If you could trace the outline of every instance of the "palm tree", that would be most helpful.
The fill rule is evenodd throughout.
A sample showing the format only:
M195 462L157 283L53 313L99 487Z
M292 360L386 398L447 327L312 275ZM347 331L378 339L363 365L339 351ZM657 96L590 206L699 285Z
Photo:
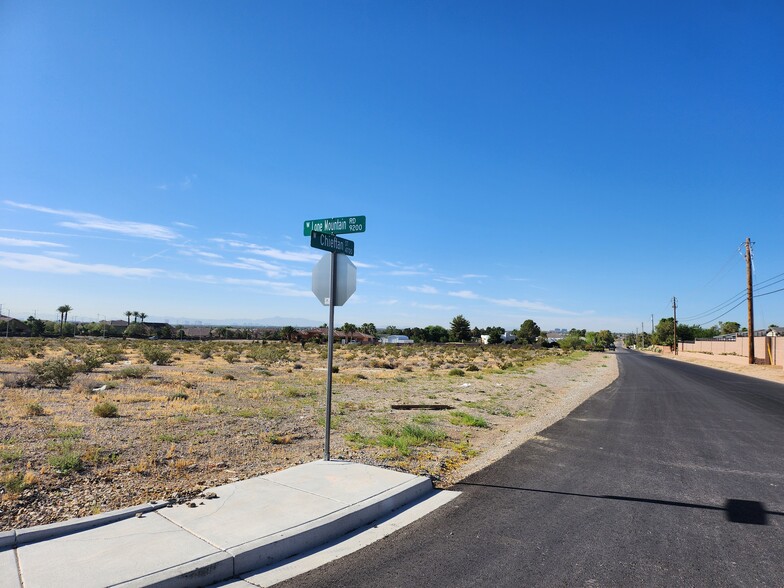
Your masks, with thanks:
M134 323L136 323L138 318L140 314L138 311L133 311L132 314L134 318Z
M63 334L63 327L65 322L67 322L67 316L68 312L73 308L66 304L61 306L56 309L60 314L60 336L64 335Z
M142 312L138 314L140 315L139 316L142 324L144 323L144 319L147 318L148 315L146 313Z
M130 324L130 318L132 315L133 314L132 311L127 311L124 313L127 318L127 322L129 326Z

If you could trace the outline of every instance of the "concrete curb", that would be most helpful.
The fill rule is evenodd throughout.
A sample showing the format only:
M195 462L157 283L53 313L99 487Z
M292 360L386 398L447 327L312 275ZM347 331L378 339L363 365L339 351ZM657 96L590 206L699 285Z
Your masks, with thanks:
M361 491L354 499L325 498L342 491L341 480L347 469L340 466L324 469L317 465L301 471L299 480L278 476L269 487L287 487L307 503L320 497L320 506L294 526L272 524L265 529L262 537L257 533L240 533L241 541L228 542L221 538L222 527L216 527L217 535L173 520L161 511L169 502L152 503L70 521L4 533L0 538L0 556L12 557L16 566L4 565L10 575L0 578L0 585L23 577L10 572L13 566L21 575L28 564L32 584L51 584L58 576L52 576L51 562L53 557L63 565L71 565L82 549L93 549L83 561L92 563L81 580L91 585L114 585L129 588L141 587L178 588L218 584L333 542L398 510L436 493L430 477L405 475L402 479L384 474L370 485L375 493ZM150 565L137 566L135 561L126 562L119 576L116 570L95 559L94 554L106 549L108 544L123 545L123 549L144 549L145 541L139 538L151 533L155 536L156 553L167 554L163 557L153 557ZM359 484L368 482L367 466L350 466L359 468ZM320 495L320 475L334 471L324 490ZM180 549L173 555L166 542L178 538ZM132 518L144 513L151 515L137 522ZM108 523L118 523L117 534ZM168 533L174 533L170 539L159 539ZM251 506L258 503L251 494ZM58 553L55 543L62 546ZM226 521L238 520L231 516Z
M238 575L285 559L308 550L353 531L392 511L433 491L432 481L428 478L417 478L356 504L301 526L227 550L234 557L234 575Z
M0 535L0 549L8 547L16 547L82 531L157 510L167 506L171 503L165 501L135 506L72 520L5 532Z

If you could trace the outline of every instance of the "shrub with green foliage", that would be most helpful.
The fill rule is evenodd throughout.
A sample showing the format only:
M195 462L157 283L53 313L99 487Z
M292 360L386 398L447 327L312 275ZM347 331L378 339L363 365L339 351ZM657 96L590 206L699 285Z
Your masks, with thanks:
M28 366L39 384L44 385L50 385L60 388L67 386L71 381L76 371L74 364L70 360L63 358L53 358L39 362L31 362Z
M168 365L172 357L172 352L161 344L147 343L140 345L139 350L142 355L150 364L161 365Z
M114 377L122 379L141 379L149 373L151 368L146 365L137 365L135 366L126 366L114 374Z
M93 408L93 413L97 416L103 418L114 418L118 416L118 409L117 405L111 402L106 401L95 405Z

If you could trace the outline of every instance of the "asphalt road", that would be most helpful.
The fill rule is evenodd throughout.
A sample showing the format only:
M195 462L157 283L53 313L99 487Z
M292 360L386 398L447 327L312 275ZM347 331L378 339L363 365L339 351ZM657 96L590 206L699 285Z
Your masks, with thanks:
M286 586L377 586L382 587L447 586L784 586L784 386L680 362L619 350L620 375L614 384L592 397L568 416L504 458L453 487L464 494L442 508L365 549L289 581Z

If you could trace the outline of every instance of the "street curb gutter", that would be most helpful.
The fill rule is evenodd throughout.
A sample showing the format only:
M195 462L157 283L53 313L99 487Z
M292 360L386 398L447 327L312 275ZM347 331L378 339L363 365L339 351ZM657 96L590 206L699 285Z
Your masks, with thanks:
M0 549L11 547L16 547L78 532L108 524L166 507L171 503L166 501L150 503L66 521L0 533Z
M211 555L117 585L123 588L153 587L158 588L184 588L216 584L267 565L273 564L336 539L373 521L434 491L430 478L418 477L363 501L302 525L228 549L221 553Z

